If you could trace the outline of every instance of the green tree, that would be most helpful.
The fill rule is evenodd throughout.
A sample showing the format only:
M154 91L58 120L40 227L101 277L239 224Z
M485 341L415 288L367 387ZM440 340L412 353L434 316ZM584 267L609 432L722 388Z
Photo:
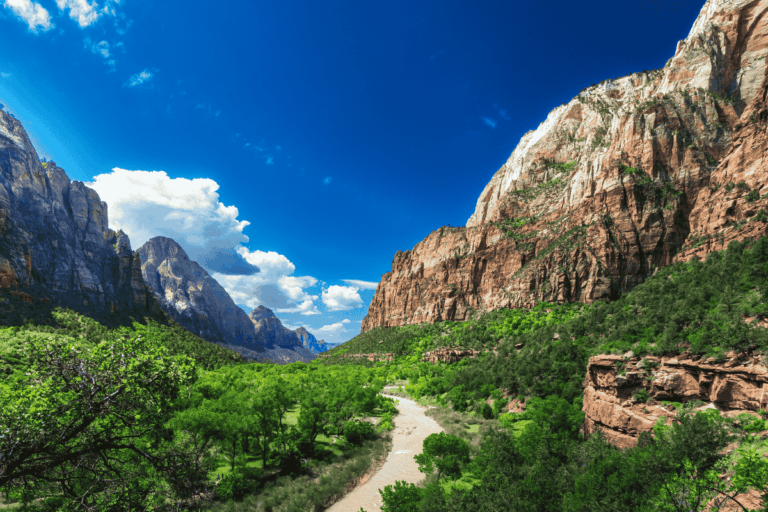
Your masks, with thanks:
M412 512L419 509L422 497L422 491L415 484L402 481L396 481L394 485L389 485L384 488L379 490L383 503L381 508L382 512Z
M80 344L48 341L28 343L24 351L33 363L24 378L0 389L0 483L6 491L53 486L71 501L103 510L144 509L169 497L186 498L205 490L208 469L191 447L174 441L166 426L172 415L172 405L178 397L179 389L193 381L195 373L192 361L184 356L169 357L166 349L140 337L108 339L89 349Z
M444 475L451 477L460 476L462 467L469 462L469 446L466 441L456 436L442 432L428 436L424 441L422 453L414 457L419 466L419 470L427 475L437 471L437 479Z

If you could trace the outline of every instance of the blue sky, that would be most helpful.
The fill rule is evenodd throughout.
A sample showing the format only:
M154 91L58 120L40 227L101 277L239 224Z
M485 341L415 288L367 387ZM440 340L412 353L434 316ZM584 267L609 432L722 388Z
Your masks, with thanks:
M25 126L42 157L56 161L74 179L93 184L110 206L110 223L129 233L135 248L152 235L174 236L248 311L260 303L274 309L287 326L304 325L318 337L338 343L357 334L376 285L397 250L407 250L441 225L465 225L485 184L509 156L522 135L544 120L548 112L594 82L664 65L695 20L704 0L548 1L429 0L228 1L216 2L113 0L0 0L0 100Z

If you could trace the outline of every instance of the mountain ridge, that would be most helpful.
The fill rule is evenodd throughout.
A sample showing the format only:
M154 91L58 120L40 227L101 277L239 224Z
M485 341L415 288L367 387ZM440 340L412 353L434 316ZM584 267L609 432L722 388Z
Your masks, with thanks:
M750 123L747 106L762 88L768 47L766 20L767 0L707 0L689 34L663 69L629 75L588 87L568 103L554 109L538 128L527 133L479 196L475 210L464 227L443 227L433 232L411 250L394 254L392 270L382 276L361 329L443 320L466 320L475 314L502 308L529 308L540 302L613 300L643 281L657 269L673 262L693 247L714 250L715 244L702 245L699 232L717 240L744 238L733 228L763 207L763 200L747 202L747 192L754 188L761 197L766 179L752 172L750 181L729 183L739 163L730 158L742 127ZM719 221L706 215L715 204L706 202L715 178L724 188L718 193ZM759 151L742 151L741 159L759 160ZM763 225L750 225L752 238L766 233Z

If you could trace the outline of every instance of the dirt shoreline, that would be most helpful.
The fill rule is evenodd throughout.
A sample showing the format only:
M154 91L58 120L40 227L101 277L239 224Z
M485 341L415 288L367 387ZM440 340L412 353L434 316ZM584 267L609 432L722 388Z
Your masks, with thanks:
M367 512L379 512L381 508L381 497L378 491L388 485L393 485L396 480L403 480L410 483L415 483L423 479L424 475L418 471L418 466L412 457L421 452L424 439L431 434L438 433L443 430L435 421L424 414L426 409L412 400L396 397L390 397L399 400L398 408L399 412L394 421L396 427L392 433L392 447L381 469L327 510L327 512L359 512L361 507Z

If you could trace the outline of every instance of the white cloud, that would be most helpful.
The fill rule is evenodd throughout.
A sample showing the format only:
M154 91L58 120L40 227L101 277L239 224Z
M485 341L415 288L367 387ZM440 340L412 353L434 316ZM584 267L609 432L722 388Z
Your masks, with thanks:
M34 32L38 32L38 27L45 31L53 28L49 12L39 4L29 0L4 0L5 6L10 9L17 16L28 23L30 31Z
M315 303L320 297L307 291L318 285L318 280L311 276L294 276L295 266L287 257L276 252L252 251L242 245L250 240L242 232L249 222L238 220L239 212L235 206L226 206L219 201L218 184L210 179L171 178L163 171L132 171L115 168L112 173L99 175L88 186L94 188L109 206L109 224L115 229L123 229L129 236L135 249L151 238L160 235L174 238L185 250L191 259L205 268L227 291L235 302L253 308L262 305L281 313L298 313L304 315L321 314Z
M497 122L495 120L485 117L481 119L484 123L492 128L494 128L497 126Z
M345 319L340 322L324 326L314 330L315 332L319 333L328 334L332 334L338 336L342 332L348 332L344 328L345 325L351 323L349 319Z
M133 87L144 83L150 80L154 75L153 73L146 69L142 71L131 76L128 81L123 85L129 87Z
M237 251L241 244L249 241L243 230L250 222L238 220L239 210L235 207L222 204L217 193L219 186L215 181L208 179L171 178L163 171L133 171L115 168L112 173L98 175L87 185L96 190L109 207L110 226L128 233L134 247L138 247L154 236L162 235L172 238L182 245L192 259L211 271L241 274L251 273L255 270Z
M113 72L115 69L115 61L111 56L109 43L105 40L98 42L93 42L89 36L84 39L84 47L93 53L102 57Z
M56 0L56 4L63 13L67 8L70 10L69 15L72 19L77 21L81 27L87 27L96 21L100 15L97 10L98 6L95 4L89 4L87 0Z
M346 284L357 288L363 290L375 290L379 283L375 282L369 282L360 280L348 279L341 280Z
M362 307L363 301L358 292L360 290L356 287L352 287L333 285L322 292L322 301L330 310L334 311L349 310Z

